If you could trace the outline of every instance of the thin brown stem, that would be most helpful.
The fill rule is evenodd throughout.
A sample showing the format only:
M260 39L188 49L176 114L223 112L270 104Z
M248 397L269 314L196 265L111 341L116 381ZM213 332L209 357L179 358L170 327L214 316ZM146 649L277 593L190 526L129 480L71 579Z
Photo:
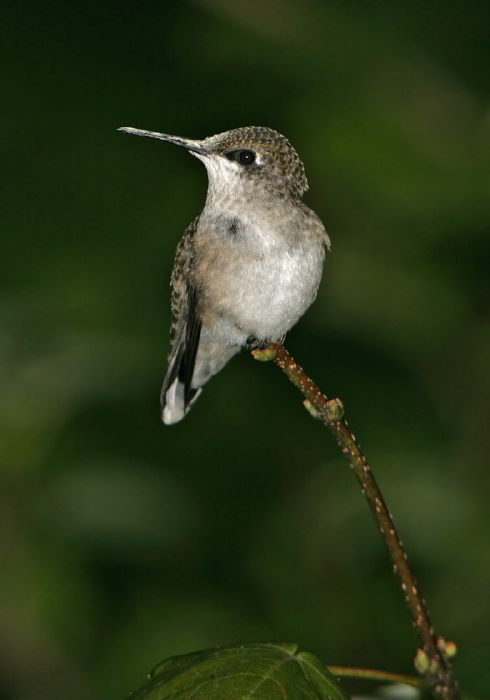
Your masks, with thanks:
M267 360L272 359L286 374L305 397L305 405L311 413L322 420L331 431L354 472L371 509L387 547L393 564L394 571L398 578L413 621L413 625L419 638L421 646L417 653L415 661L417 671L423 676L424 684L438 700L461 700L458 685L454 677L449 657L453 652L454 645L445 643L443 639L436 637L424 599L408 562L408 558L397 532L392 518L366 459L356 439L343 416L343 405L339 399L329 400L304 371L293 359L286 349L280 344L271 344L265 350L252 352L256 359Z
M327 668L334 676L341 678L360 679L381 682L402 683L417 688L421 688L421 682L420 678L403 674L394 673L382 670L376 669L353 668L349 667L335 666L328 665Z

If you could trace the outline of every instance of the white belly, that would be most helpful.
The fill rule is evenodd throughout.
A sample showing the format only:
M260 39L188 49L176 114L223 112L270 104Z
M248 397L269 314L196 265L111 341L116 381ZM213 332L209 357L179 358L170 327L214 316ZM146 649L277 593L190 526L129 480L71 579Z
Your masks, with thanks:
M197 270L201 295L201 315L204 327L219 341L242 345L250 335L260 339L280 340L289 329L296 323L315 298L321 275L323 260L323 244L321 240L305 237L293 246L286 241L282 233L275 235L268 231L266 237L260 229L252 230L248 227L246 237L238 238L220 236L206 242Z

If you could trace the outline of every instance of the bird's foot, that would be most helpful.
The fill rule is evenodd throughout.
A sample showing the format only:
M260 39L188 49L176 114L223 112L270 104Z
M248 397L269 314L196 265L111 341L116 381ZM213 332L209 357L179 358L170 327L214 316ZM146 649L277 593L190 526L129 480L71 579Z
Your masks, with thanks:
M267 339L263 340L258 339L254 336L249 336L246 341L245 346L247 350L264 350L270 345L271 341Z

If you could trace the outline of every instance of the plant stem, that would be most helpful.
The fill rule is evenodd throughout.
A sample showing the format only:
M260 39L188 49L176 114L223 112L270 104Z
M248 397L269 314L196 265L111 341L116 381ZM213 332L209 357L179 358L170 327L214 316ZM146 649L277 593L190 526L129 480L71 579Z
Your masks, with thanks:
M376 669L367 669L327 665L327 669L335 676L342 678L352 678L379 682L402 683L416 688L420 688L421 684L420 678Z
M412 618L413 624L421 644L415 660L417 670L423 677L425 686L437 700L460 700L460 695L449 658L449 650L454 648L453 643L446 644L442 638L437 638L429 616L427 608L409 564L407 555L395 527L393 520L365 457L356 439L343 416L343 405L339 399L329 400L291 356L282 345L273 343L264 350L255 350L252 354L258 360L272 360L282 369L304 396L307 409L316 417L320 418L331 431L359 481L362 493L366 498L386 544Z

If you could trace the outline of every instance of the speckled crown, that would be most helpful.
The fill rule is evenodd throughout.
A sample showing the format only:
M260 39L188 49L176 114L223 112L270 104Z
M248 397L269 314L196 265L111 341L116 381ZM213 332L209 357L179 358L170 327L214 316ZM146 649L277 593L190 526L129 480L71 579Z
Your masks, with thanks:
M216 152L220 153L241 148L247 148L257 151L265 156L269 163L284 182L292 195L300 197L308 189L308 185L303 164L288 139L276 131L266 127L256 127L252 126L234 129L205 139L203 143L210 145Z

